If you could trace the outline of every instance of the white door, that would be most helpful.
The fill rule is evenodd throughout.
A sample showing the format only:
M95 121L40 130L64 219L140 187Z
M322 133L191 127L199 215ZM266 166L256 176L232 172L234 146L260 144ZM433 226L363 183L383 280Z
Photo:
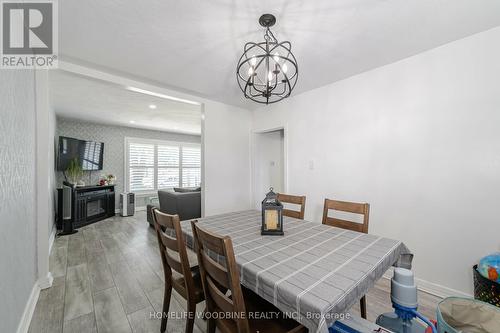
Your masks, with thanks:
M255 133L254 137L253 154L254 167L253 178L253 184L254 202L256 207L260 208L260 204L271 186L276 193L285 191L285 175L284 133L283 129L260 133Z

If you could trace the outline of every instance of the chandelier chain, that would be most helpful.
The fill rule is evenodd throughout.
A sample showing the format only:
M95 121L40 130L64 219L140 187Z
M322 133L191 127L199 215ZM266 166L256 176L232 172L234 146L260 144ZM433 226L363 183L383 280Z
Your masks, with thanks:
M278 41L268 26L266 29L266 31L264 37L264 38L267 42L278 43Z

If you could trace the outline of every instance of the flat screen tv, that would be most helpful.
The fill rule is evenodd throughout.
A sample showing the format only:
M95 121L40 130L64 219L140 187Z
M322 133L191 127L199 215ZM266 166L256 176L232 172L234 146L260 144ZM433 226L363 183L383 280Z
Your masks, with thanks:
M81 140L73 138L60 136L59 138L58 161L57 165L59 171L66 171L71 160L76 159L84 171L102 170L103 166L103 159L104 143L91 141Z

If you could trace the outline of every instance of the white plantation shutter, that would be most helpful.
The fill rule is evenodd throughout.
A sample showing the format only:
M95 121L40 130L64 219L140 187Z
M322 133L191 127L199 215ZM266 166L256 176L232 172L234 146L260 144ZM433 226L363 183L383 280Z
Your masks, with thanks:
M129 156L129 162L131 166L139 166L143 165L148 166L154 166L154 145L152 144L130 143L129 148L130 155Z
M167 146L159 145L158 148L158 165L160 166L179 167L179 153L180 147L178 146Z
M201 183L201 151L200 147L192 144L172 143L135 139L139 142L134 142L133 139L127 139L128 169L128 185L129 191L135 192L146 191L150 192L162 189L177 187L198 187Z
M179 180L180 176L179 172L179 168L159 168L158 171L158 189L163 189L168 188L179 187Z
M153 190L155 189L154 184L154 167L148 168L130 167L130 192Z
M182 187L196 187L200 186L201 182L201 149L198 147L182 147Z
M201 164L201 152L199 147L183 147L182 158L182 163L183 167L197 167L199 168Z
M183 168L182 173L183 171L182 178L182 187L199 187L201 184L201 172L200 168Z
M128 148L129 164L129 188L131 192L139 191L154 190L155 188L154 174L155 164L155 146L152 144L130 143Z
M158 145L157 149L158 155L158 189L170 188L179 186L180 175L179 168L180 146L168 146Z

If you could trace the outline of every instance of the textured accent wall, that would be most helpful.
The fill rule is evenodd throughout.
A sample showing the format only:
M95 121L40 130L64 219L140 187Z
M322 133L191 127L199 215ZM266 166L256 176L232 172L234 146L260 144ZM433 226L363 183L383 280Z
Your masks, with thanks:
M200 136L148 130L117 126L104 125L64 118L57 116L56 135L56 140L60 136L65 136L94 141L104 142L104 152L103 171L92 171L92 178L89 182L89 171L84 175L83 180L87 185L92 184L96 184L102 173L112 173L117 177L116 186L116 208L119 209L119 193L124 192L124 184L125 174L124 165L125 159L124 143L126 137L130 137L174 141L197 143L201 142ZM61 185L64 179L62 172L57 172L57 186ZM137 206L143 206L146 198L137 198Z
M34 73L30 70L2 70L0 76L0 227L0 332L16 332L20 320L36 280L36 233L35 210L35 110Z

